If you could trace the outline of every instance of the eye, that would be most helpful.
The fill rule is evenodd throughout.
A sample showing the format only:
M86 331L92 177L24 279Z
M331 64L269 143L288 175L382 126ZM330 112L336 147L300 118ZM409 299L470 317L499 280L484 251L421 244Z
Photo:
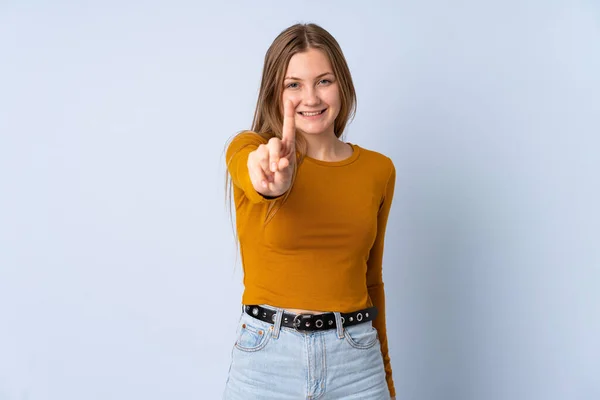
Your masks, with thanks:
M323 85L323 83L327 84L331 83L331 80L327 79L323 79L319 82L322 83Z
M298 83L296 82L291 82L293 83L288 83L290 84L286 85L286 88L294 89L298 87L296 86L292 86L294 85L298 85Z

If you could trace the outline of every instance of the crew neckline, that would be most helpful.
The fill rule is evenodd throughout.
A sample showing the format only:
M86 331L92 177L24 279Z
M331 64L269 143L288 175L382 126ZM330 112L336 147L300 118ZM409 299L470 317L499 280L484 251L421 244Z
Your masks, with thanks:
M325 161L313 158L306 155L304 159L308 161L318 165L335 167L336 166L342 166L347 165L353 162L359 157L360 147L350 142L345 142L352 147L353 151L349 158L337 161Z

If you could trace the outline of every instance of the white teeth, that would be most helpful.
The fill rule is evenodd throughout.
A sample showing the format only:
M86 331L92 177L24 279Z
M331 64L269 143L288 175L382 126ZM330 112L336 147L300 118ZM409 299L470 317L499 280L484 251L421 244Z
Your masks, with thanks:
M322 111L317 111L319 112L302 112L302 115L307 116L314 116L318 115L322 113Z

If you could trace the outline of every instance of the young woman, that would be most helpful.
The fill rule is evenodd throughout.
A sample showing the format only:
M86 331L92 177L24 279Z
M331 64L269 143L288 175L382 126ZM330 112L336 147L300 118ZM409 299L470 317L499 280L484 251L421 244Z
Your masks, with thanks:
M393 197L396 173L393 162L384 155L341 140L346 125L354 113L356 102L355 91L347 63L337 42L327 31L315 24L296 24L283 31L273 42L266 54L260 91L251 130L237 134L227 147L226 158L236 210L236 224L244 272L243 304L224 397L231 400L244 399L363 399L374 400L395 398L386 332L384 284L382 280L382 262L386 225Z

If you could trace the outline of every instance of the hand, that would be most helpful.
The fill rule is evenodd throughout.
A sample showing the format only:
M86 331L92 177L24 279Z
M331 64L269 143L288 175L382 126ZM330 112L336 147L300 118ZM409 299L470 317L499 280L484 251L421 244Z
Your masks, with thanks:
M284 103L284 117L282 135L282 139L275 137L271 138L267 144L263 144L249 154L247 165L251 181L255 190L263 195L273 197L280 196L290 188L292 180L294 168L296 161L295 136L295 110L296 106L289 100Z

